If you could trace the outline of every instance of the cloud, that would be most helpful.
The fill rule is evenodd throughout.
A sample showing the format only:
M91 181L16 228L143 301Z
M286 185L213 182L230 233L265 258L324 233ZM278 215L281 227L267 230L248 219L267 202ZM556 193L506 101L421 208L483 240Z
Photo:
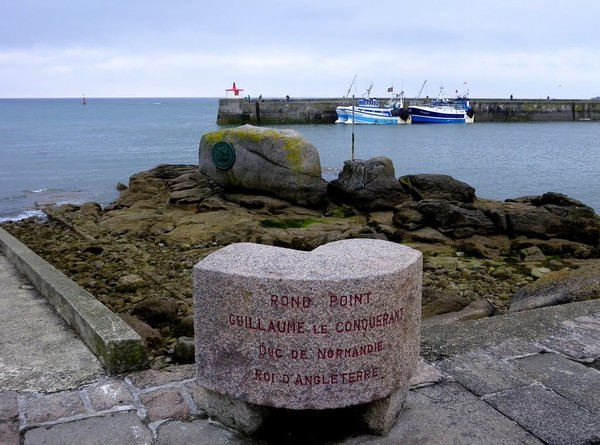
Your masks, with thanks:
M598 37L594 31L600 3L573 0L567 4L550 4L542 0L457 3L430 0L426 9L416 4L382 0L367 12L351 8L342 0L294 2L267 0L251 3L240 0L204 3L186 0L176 2L96 0L85 2L70 0L23 0L0 4L0 15L4 20L0 33L0 97L72 96L89 89L108 96L145 95L221 96L234 79L251 94L270 96L339 96L345 94L352 77L358 75L354 93L361 94L372 81L374 95L383 96L391 84L415 96L426 78L429 95L435 94L442 83L451 92L467 80L472 97L506 97L512 93L521 97L558 96L583 99L600 94Z

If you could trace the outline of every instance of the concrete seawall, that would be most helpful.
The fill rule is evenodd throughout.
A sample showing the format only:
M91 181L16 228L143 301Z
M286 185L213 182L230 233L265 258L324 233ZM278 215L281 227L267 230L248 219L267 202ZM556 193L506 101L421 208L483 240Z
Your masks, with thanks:
M341 98L305 99L276 99L248 100L244 98L220 99L217 118L217 125L240 125L248 123L255 125L290 124L333 124L337 118L335 109L345 101ZM471 104L475 112L475 122L514 122L569 121L600 121L600 100L540 99L471 99ZM409 104L412 99L406 99L404 103ZM346 101L347 105L351 103L350 99Z

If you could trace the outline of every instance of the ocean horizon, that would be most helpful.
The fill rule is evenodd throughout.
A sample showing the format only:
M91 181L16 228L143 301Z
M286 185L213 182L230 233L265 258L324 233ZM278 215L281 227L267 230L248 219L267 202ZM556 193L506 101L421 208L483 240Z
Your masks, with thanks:
M198 144L203 134L224 128L216 124L219 98L160 98L96 98L86 96L86 105L82 105L82 98L64 98L0 99L0 222L43 214L41 210L45 204L96 202L104 206L118 197L117 184L127 184L130 176L162 164L198 164ZM542 194L550 191L565 194L600 211L600 125L596 122L476 123L467 125L354 126L334 124L270 126L296 130L316 146L319 152L324 179L335 179L351 155L351 139L354 131L355 159L367 159L377 156L388 156L394 164L396 177L408 174L428 173L447 174L474 187L479 198L500 200Z

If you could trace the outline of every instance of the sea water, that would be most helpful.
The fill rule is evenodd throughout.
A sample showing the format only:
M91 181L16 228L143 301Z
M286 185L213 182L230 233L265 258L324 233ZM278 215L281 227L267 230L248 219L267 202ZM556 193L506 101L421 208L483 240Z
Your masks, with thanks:
M41 207L50 203L80 203L91 201L106 205L118 196L117 183L127 184L130 176L160 164L198 164L198 143L203 134L220 129L216 123L218 98L88 99L85 106L80 99L0 99L0 222L40 214ZM472 124L369 126L330 124L273 126L297 130L318 148L325 180L336 179L346 160L385 156L393 161L397 177L408 174L431 173L447 174L474 187L478 197L501 200L554 191L573 197L600 211L600 122L520 123L476 123Z

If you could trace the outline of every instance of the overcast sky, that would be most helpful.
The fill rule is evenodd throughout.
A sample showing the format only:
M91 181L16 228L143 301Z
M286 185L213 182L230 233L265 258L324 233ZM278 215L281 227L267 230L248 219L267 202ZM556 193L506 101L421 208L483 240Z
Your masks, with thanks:
M388 86L415 98L427 80L421 96L435 96L442 85L448 95L468 88L471 98L505 98L512 94L517 98L563 98L586 99L600 95L600 0L502 0L440 1L271 0L237 1L151 0L0 0L0 97L144 97L223 97L234 80L245 95L269 97L344 97L356 75L350 94L360 95L373 82L372 97L386 97Z

